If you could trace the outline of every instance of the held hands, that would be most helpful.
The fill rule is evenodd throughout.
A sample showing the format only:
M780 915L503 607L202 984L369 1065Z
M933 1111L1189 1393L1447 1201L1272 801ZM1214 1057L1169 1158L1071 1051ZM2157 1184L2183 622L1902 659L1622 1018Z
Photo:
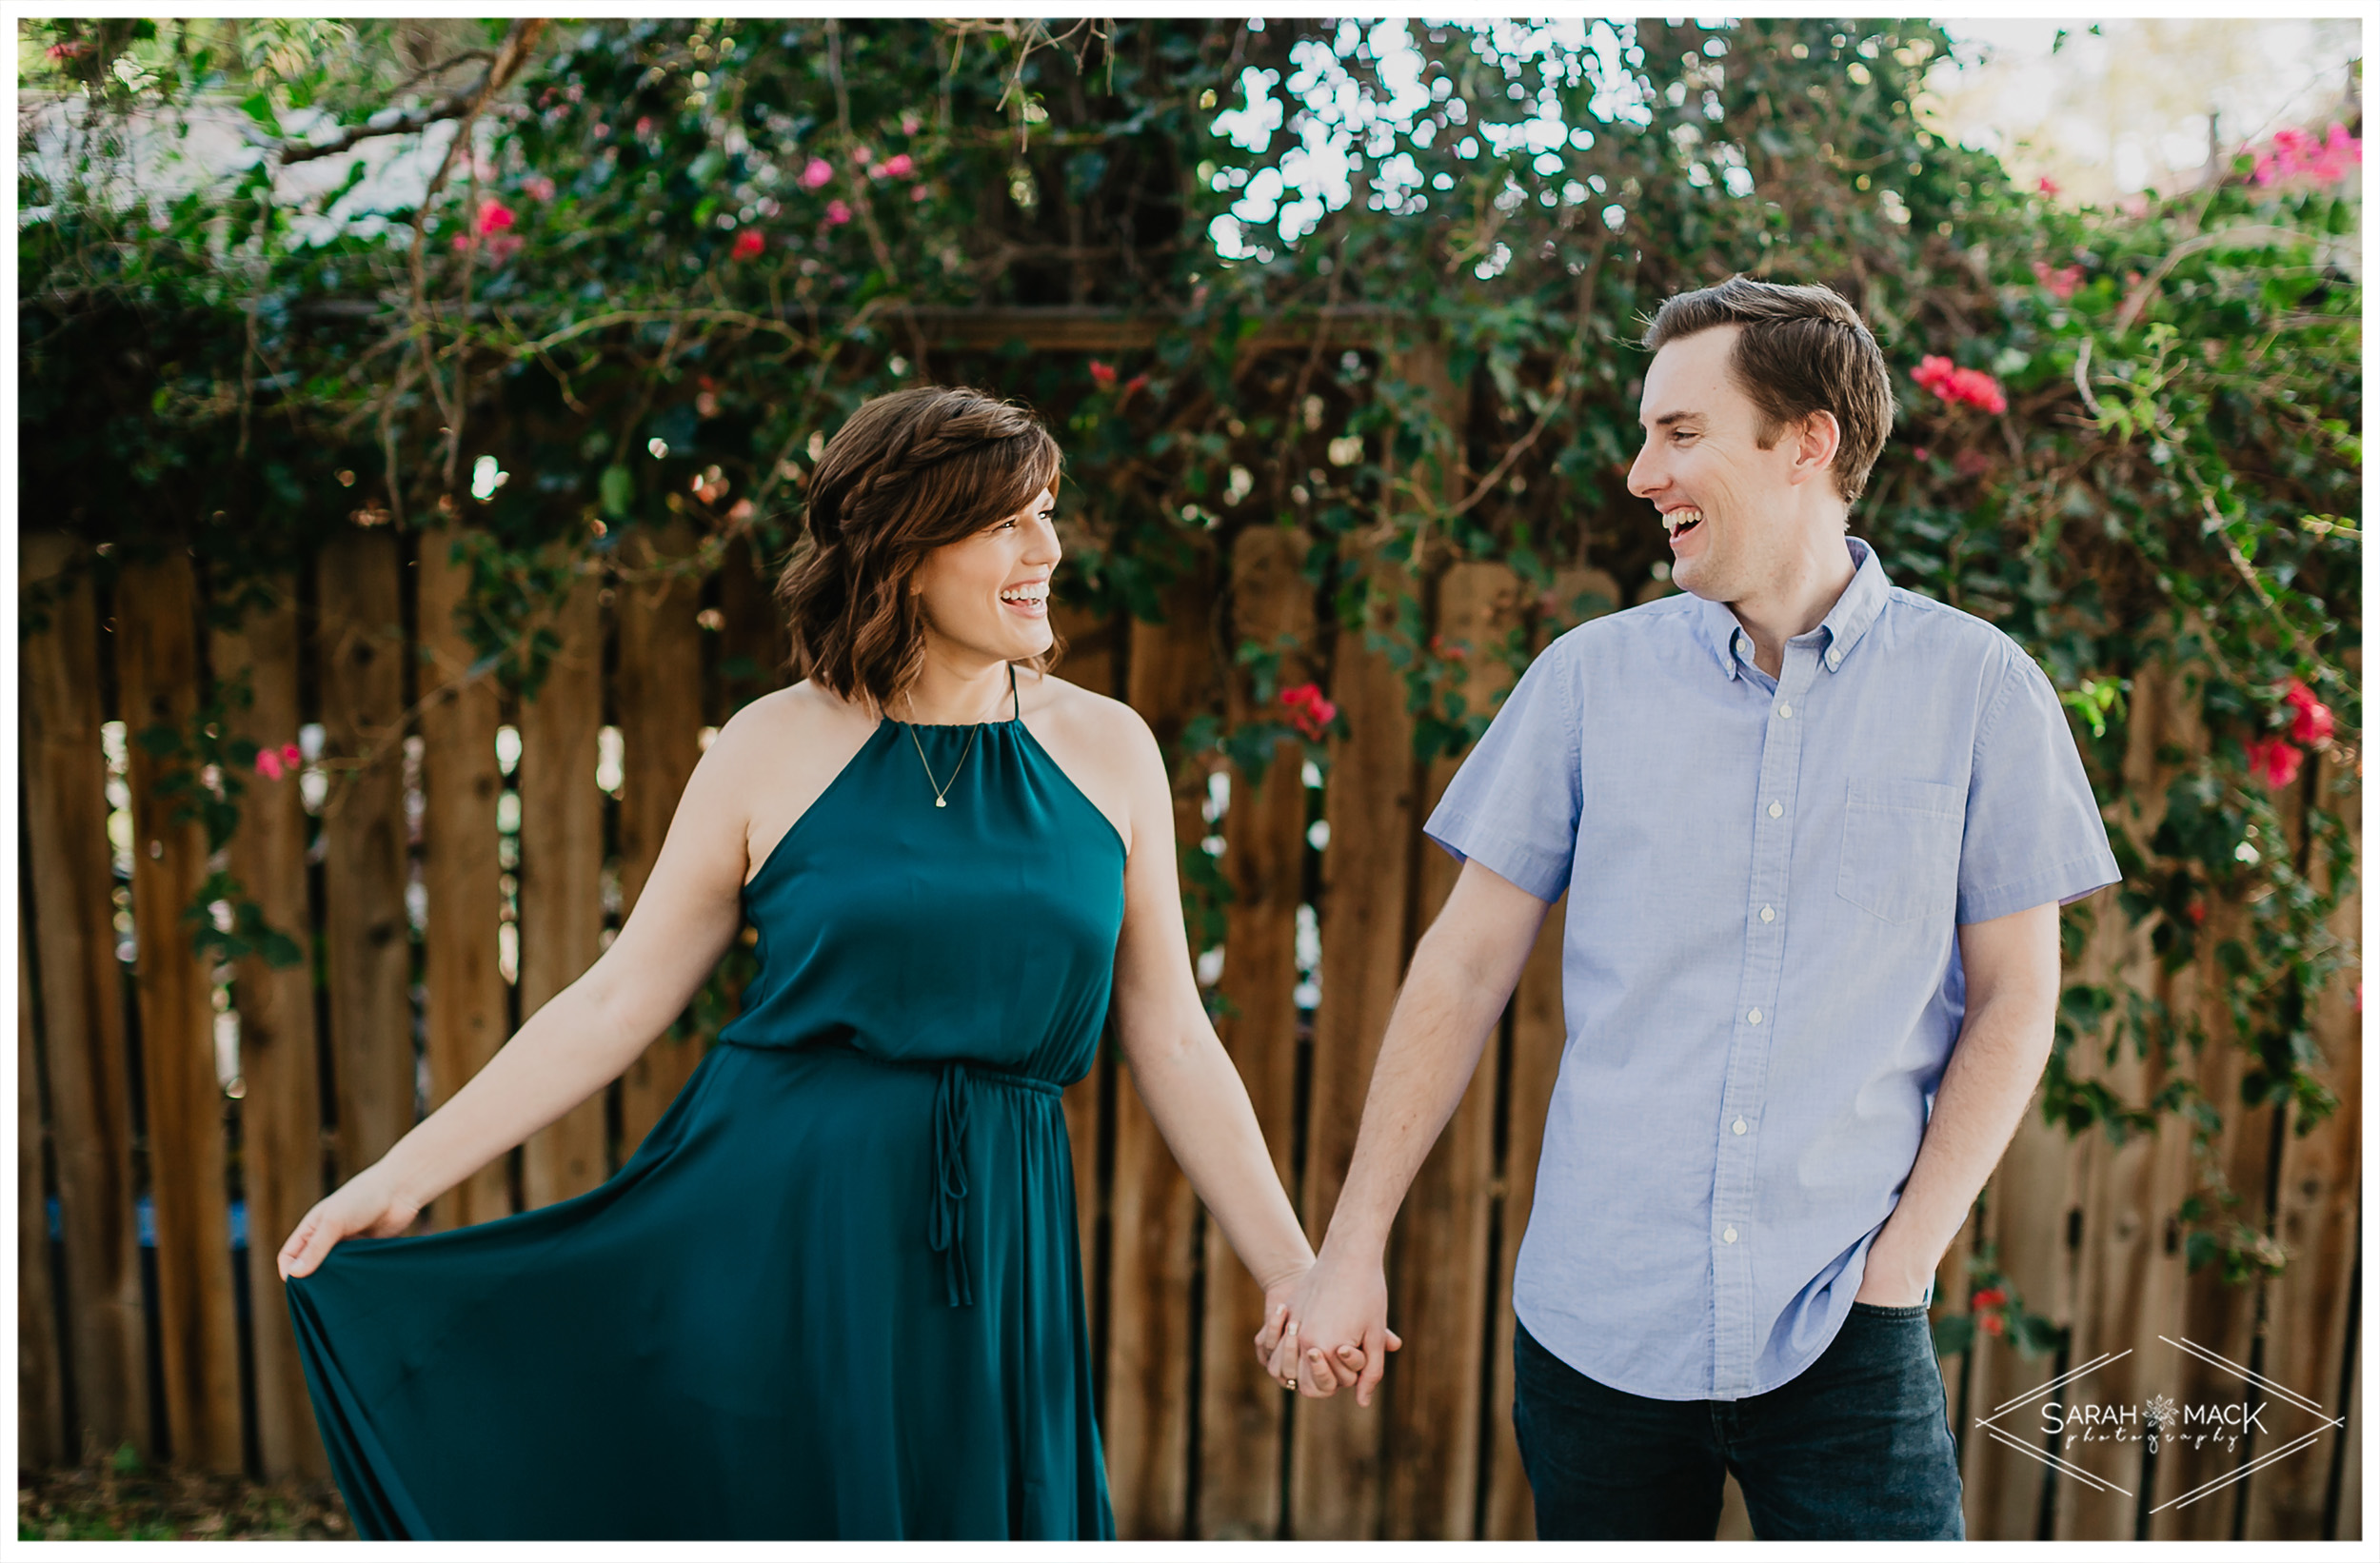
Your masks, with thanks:
M404 1235L419 1214L419 1206L399 1196L383 1162L368 1169L316 1204L299 1223L276 1256L281 1279L310 1275L340 1241L348 1237L388 1237Z
M1268 1288L1266 1324L1255 1338L1256 1353L1273 1377L1310 1398L1328 1398L1342 1388L1355 1387L1359 1403L1367 1406L1386 1367L1386 1353L1401 1349L1401 1339L1386 1326L1386 1282L1378 1261L1339 1267L1325 1247L1325 1255L1301 1274Z

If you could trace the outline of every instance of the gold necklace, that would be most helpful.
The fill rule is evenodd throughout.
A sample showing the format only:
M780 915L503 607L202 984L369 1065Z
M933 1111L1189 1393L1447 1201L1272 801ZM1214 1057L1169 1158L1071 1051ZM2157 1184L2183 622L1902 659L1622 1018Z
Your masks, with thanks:
M968 740L958 763L948 783L937 784L929 763L926 760L914 723L906 724L922 763L925 770L930 786L935 790L935 807L940 808L946 807L945 796L950 786L954 785L971 751L973 742L980 724L970 730Z

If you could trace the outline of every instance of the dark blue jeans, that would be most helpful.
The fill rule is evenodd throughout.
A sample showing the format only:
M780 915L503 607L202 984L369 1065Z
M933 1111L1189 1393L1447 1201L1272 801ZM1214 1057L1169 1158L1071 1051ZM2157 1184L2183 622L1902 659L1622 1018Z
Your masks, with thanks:
M1887 1308L1856 1303L1835 1339L1801 1375L1768 1393L1734 1401L1668 1401L1641 1397L1597 1383L1562 1362L1517 1324L1514 1424L1533 1494L1539 1539L1713 1539L1728 1471L1736 1474L1755 1533L1762 1539L1964 1539L1960 1481L1940 1374L1924 1306Z

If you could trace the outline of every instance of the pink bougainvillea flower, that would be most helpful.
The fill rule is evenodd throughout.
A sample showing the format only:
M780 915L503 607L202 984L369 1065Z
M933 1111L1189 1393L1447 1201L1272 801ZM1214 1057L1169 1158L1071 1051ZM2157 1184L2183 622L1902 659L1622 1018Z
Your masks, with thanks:
M90 52L91 46L86 41L71 40L52 45L46 51L47 58L58 60L80 57Z
M825 222L832 227L849 223L853 215L852 208L843 201L837 199L829 202L825 210Z
M1283 689L1279 696L1280 702L1290 710L1293 724L1308 739L1318 741L1325 737L1337 714L1337 706L1322 696L1318 685L1309 683Z
M913 203L922 203L927 200L930 194L929 188L925 185L920 184L912 187L910 196Z
M872 150L863 145L853 148L851 155L854 162L864 167L870 162L873 156Z
M822 158L813 157L805 164L798 176L798 182L804 189L815 190L823 187L833 179L833 166Z
M1105 363L1094 360L1088 365L1089 372L1096 385L1103 389L1115 386L1119 373L1114 366Z
M2036 259L2033 264L2033 270L2038 282L2061 301L2071 299L2078 289L2084 277L2084 268L2077 265L2053 268L2044 261Z
M542 202L550 202L555 196L557 188L554 181L549 177L540 174L531 176L523 183L523 191L532 199Z
M1144 372L1134 377L1124 384L1121 399L1127 401L1133 396L1145 388L1150 377Z
M493 199L482 204L476 222L477 231L483 236L489 236L509 228L514 225L516 218L512 210Z
M916 135L922 128L922 120L914 112L904 112L900 122L902 130L904 135Z
M492 265L503 265L524 247L525 240L516 235L501 234L487 240L487 246Z
M915 161L906 153L899 153L881 164L879 171L883 178L904 178L915 171Z
M2287 127L2275 132L2267 150L2257 154L2251 177L2260 186L2305 176L2324 185L2343 181L2362 159L2361 139L2350 133L2343 125L2333 123L2320 141L2305 130Z
M285 772L280 755L271 749L261 749L255 758L254 766L256 772L268 780L279 780Z
M731 248L731 258L738 261L746 261L758 256L764 251L764 242L762 232L753 228L744 228L738 233Z
M2335 730L2335 721L2329 707L2317 700L2310 688L2301 682L2292 680L2282 699L2294 712L2290 736L2299 743L2311 747L2320 747L2330 740Z
M2054 196L2060 193L2061 188L2053 178L2046 174L2039 177L2036 183L2036 190L2046 195Z
M634 129L634 133L641 138L649 134L651 130L653 122L649 116L641 116L636 122Z
M2296 780L2304 759L2303 751L2282 739L2276 738L2249 742L2247 749L2251 776L2273 790L2285 789Z
M292 742L283 744L280 754L283 762L286 767L294 769L302 763L303 754L299 744Z

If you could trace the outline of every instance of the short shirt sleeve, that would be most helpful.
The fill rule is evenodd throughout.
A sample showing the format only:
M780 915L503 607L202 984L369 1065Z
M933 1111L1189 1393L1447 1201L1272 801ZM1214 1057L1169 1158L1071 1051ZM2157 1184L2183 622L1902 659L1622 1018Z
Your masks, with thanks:
M1577 843L1582 798L1580 700L1575 669L1576 649L1557 643L1531 664L1458 771L1423 828L1426 836L1460 861L1476 861L1527 893L1549 903L1559 898L1568 884Z
M2066 717L2052 683L2036 663L2012 645L2000 687L1979 730L1970 781L1959 872L1956 921L1963 924L1986 921L2050 902L2067 903L2122 878Z

